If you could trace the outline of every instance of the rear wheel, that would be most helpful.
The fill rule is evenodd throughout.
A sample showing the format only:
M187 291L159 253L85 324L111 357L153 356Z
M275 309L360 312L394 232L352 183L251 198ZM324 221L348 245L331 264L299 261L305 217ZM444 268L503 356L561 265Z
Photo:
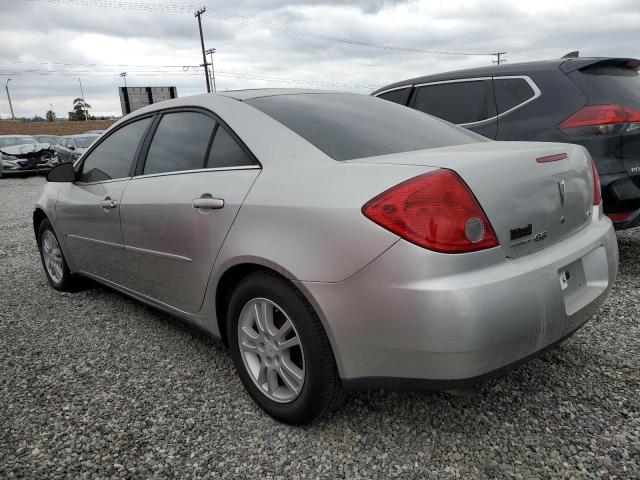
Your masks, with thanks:
M75 291L78 286L78 280L71 273L52 226L48 220L44 219L40 224L38 230L38 245L42 262L47 279L50 285L55 289L63 291Z
M323 327L315 311L300 292L279 276L266 272L258 272L242 280L231 295L227 320L228 339L233 360L244 386L258 405L276 419L289 424L299 424L311 421L336 407L344 397L344 392L330 345Z

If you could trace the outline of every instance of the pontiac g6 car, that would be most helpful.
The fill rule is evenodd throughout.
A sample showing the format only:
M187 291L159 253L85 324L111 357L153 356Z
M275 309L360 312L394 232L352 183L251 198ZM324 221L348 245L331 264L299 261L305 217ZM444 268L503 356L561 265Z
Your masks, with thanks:
M260 407L282 422L300 423L312 420L338 405L346 390L363 388L448 389L471 384L519 363L567 337L587 321L604 300L616 273L619 255L611 221L603 215L598 180L590 157L584 147L559 143L496 142L411 109L369 96L301 90L252 90L174 99L143 108L122 119L90 147L80 160L55 167L33 214L34 227L47 279L54 289L71 290L84 276L201 327L227 344L244 386Z

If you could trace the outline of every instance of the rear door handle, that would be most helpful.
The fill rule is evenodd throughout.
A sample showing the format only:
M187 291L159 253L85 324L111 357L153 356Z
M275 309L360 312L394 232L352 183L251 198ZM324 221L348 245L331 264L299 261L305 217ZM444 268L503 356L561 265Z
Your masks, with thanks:
M213 198L209 196L204 196L199 198L193 199L192 204L194 208L203 209L220 209L224 207L224 200L219 198Z
M113 209L117 207L117 201L114 200L109 197L107 197L99 203L103 209Z

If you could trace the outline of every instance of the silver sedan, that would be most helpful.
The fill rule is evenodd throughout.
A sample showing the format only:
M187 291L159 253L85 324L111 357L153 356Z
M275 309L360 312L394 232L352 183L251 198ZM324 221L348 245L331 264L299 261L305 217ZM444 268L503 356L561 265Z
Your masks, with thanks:
M260 407L279 420L295 424L310 421L336 407L349 389L389 388L412 389L452 389L466 386L508 369L568 337L595 313L610 289L618 267L617 245L611 222L603 215L597 174L585 148L566 144L492 141L422 113L370 96L301 90L251 90L176 99L145 107L119 121L94 143L80 160L54 168L32 218L47 280L54 289L74 290L86 277L196 325L227 343L243 384Z

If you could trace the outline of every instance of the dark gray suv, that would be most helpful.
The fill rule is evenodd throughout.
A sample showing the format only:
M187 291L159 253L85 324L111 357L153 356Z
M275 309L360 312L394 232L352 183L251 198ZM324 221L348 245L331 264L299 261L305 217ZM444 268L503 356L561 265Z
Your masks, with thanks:
M511 64L451 72L421 77L395 83L374 91L372 95L417 109L474 131L491 139L561 142L575 143L585 146L594 158L600 177L605 212L612 220L617 229L631 228L640 225L640 91L639 60L627 58L586 58L573 57L546 61Z

